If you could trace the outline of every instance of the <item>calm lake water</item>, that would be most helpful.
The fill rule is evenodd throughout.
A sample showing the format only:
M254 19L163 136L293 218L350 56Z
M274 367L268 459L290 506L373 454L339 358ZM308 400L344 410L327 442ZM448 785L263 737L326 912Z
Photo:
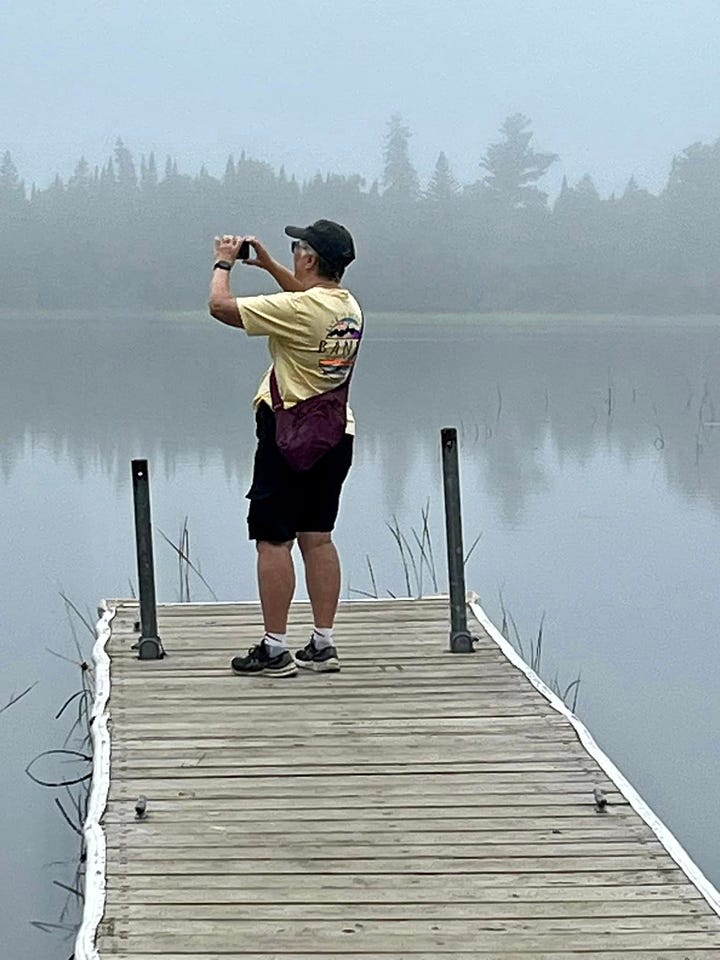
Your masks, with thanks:
M371 318L352 395L359 427L355 466L347 485L337 537L344 558L345 596L372 590L366 557L370 557L379 592L405 593L404 574L388 524L395 517L410 541L427 501L441 589L445 589L439 428L459 427L466 545L483 533L468 565L467 581L499 624L500 592L525 644L534 638L545 613L542 675L565 686L582 673L578 711L596 738L716 885L720 883L720 837L716 824L720 777L720 699L717 695L720 607L720 318ZM72 809L66 792L34 786L23 769L42 750L62 747L73 718L53 716L80 685L79 669L47 651L77 660L70 623L87 653L92 640L74 615L68 619L60 590L92 615L100 597L128 596L135 577L130 471L133 456L150 460L154 524L175 540L187 515L192 557L220 599L256 598L253 546L246 540L245 509L254 446L250 402L266 360L265 345L199 315L78 317L0 317L0 530L0 640L5 657L0 677L0 706L36 680L34 690L0 716L2 783L0 926L4 955L15 960L56 960L70 955L71 943L31 926L31 921L73 923L77 913L58 884L73 885L79 843L54 804L55 797ZM155 544L159 598L179 599L177 563L158 533ZM83 766L46 764L36 770L50 777L83 774ZM193 578L193 600L212 599L197 578ZM423 588L434 589L426 571Z

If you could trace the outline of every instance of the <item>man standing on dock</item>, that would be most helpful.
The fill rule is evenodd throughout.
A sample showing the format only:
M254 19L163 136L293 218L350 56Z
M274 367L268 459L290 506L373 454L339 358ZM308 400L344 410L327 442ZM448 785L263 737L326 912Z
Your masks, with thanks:
M259 592L266 634L246 655L233 658L232 669L238 675L288 677L297 675L298 666L321 672L341 669L332 633L341 587L340 561L332 538L342 488L353 458L354 419L349 405L341 404L340 439L309 466L288 463L290 451L278 446L278 427L287 423L287 410L301 416L312 408L346 395L363 331L363 312L352 294L340 285L345 269L355 258L354 240L346 228L330 220L319 220L308 227L286 227L285 232L292 239L293 271L274 260L257 237L224 236L216 239L209 307L212 316L224 323L244 329L249 336L267 336L273 364L265 374L254 400L257 443L248 517L249 535L257 544ZM315 626L308 643L292 657L287 644L287 620L296 582L292 551L296 538L303 558L307 585ZM256 253L252 259L246 247L243 262L266 270L285 292L274 295L236 298L231 294L229 274L245 243Z

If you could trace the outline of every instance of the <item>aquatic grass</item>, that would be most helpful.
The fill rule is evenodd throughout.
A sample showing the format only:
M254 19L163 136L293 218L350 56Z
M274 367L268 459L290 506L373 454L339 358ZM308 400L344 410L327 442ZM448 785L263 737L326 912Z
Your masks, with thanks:
M429 528L430 501L428 497L425 507L421 509L422 528L420 538L413 527L412 531L421 553L421 556L427 565L432 580L434 592L438 593L438 585L432 541Z
M42 932L55 934L61 931L66 934L63 938L63 942L67 942L75 935L76 931L75 925L62 922L58 923L37 921L30 921L30 925Z
M47 780L36 775L33 771L35 764L47 757L67 756L74 762L92 763L93 756L66 748L43 751L31 760L25 768L25 772L32 781L39 786L56 788L72 786L89 780L92 775L91 771L78 776L59 780Z
M481 531L476 537L466 554L463 561L463 565L466 566L475 549L483 536L484 532L485 531Z
M506 606L501 589L499 599L502 616L501 634L506 640L514 645L522 658L533 671L537 675L541 677L547 685L570 710L575 714L581 686L582 676L581 670L576 678L563 688L560 683L559 672L557 668L552 680L543 679L541 674L544 649L544 630L546 615L544 610L541 616L536 639L529 644L529 655L526 656L523 643L515 620L510 610ZM511 641L508 623L512 626L515 642ZM569 702L572 693L572 703Z
M33 683L20 693L16 695L11 695L11 696L7 703L0 707L0 714L6 711L16 704L31 692L38 683L40 681L36 681Z
M96 636L94 625L90 622L91 618L86 616L81 613L77 606L62 590L58 591L65 604L66 612L71 628L71 632L74 639L78 654L82 659L82 655L73 622L70 616L70 611L72 611L85 627L93 638L94 640Z
M569 707L574 715L575 714L581 684L582 676L580 671L577 678L568 685L563 693L562 692L561 698ZM572 705L570 705L568 699L571 691L575 690Z
M508 626L508 620L514 629L517 647L524 661L526 658L522 642L517 626L511 612L505 606L502 589L499 591L499 599L501 610L503 616L501 632L505 639L511 642Z
M91 707L94 696L94 670L89 660L84 657L73 619L73 614L84 626L89 627L90 614L87 610L87 617L81 613L77 605L60 590L60 595L64 602L70 628L72 640L74 644L78 659L76 660L48 647L47 651L55 657L78 667L81 672L81 689L77 691L64 702L55 716L56 720L60 719L68 708L77 700L77 715L64 740L62 747L66 747L76 730L84 727L84 734L82 740L83 745L90 742ZM95 629L91 631L95 639Z
M55 805L59 810L62 816L70 828L77 834L82 837L83 835L82 829L75 824L65 809L60 799L56 797L54 800Z
M80 901L84 900L84 895L81 890L75 888L54 879L52 884L64 890L77 897Z
M393 514L393 522L395 526L388 522L386 525L393 537L399 550L406 586L406 596L411 596L411 588L408 562L405 555L404 540L400 531L399 524L396 517Z
M373 594L374 598L378 599L378 592L377 585L372 564L371 560L369 555L366 555L366 560L370 577L370 579L373 589Z
M545 611L543 611L540 622L536 642L533 651L532 661L531 665L533 670L538 673L540 669L540 665L542 657L543 641L543 630L545 618Z
M187 514L180 529L179 543L175 544L171 538L162 530L157 528L159 533L168 545L174 550L178 557L179 589L180 602L191 602L189 573L191 569L207 589L214 601L218 602L218 597L202 573L199 562L197 566L190 560L190 539Z
M91 611L82 612L77 604L60 590L68 621L70 640L73 645L75 656L47 648L52 656L80 669L81 688L66 698L55 714L55 720L72 720L61 749L43 751L30 761L25 772L34 783L50 789L63 791L63 796L53 796L53 806L64 822L80 840L77 855L70 861L60 861L64 867L69 862L74 863L74 877L69 884L53 878L53 885L66 892L67 896L60 912L59 922L29 921L34 928L50 934L65 934L64 939L71 939L76 933L79 919L67 922L73 902L76 906L84 900L81 888L85 859L83 828L87 818L90 782L92 778L91 729L94 694L94 671L89 659L84 657L81 640L76 629L79 625L96 637ZM53 758L59 766L54 770L42 771L42 763ZM80 765L80 770L68 772L64 770L69 764Z
M420 522L418 526L410 526L408 535L395 514L385 524L397 548L405 587L405 596L419 598L425 595L426 576L430 579L435 595L439 592L439 583L430 525L430 498L420 510ZM370 556L366 555L366 563L370 579L371 590L354 587L348 582L348 594L377 599L380 594L374 569ZM463 560L465 566L468 562L483 536L482 530L474 539ZM396 600L397 595L386 587L384 593Z
M186 515L180 531L178 558L180 585L180 602L183 602L183 585L185 589L185 599L190 603L190 590L189 583L190 563L189 556L190 550L188 524L188 516Z

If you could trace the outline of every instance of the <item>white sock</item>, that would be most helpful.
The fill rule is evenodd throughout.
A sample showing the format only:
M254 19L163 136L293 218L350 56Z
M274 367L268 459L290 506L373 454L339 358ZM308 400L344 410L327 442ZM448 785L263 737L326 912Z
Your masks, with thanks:
M333 645L333 628L319 628L314 625L313 632L313 642L316 649L320 650Z
M278 656L287 650L287 633L274 633L266 632L264 636L264 641L270 655L272 657Z

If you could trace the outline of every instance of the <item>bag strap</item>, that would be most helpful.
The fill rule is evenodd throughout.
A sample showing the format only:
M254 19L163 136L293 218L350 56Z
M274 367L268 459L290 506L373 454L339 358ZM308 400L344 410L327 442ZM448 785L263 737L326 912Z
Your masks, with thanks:
M284 405L280 395L275 372L274 364L270 373L270 388L272 404L272 408L274 412L284 409Z

